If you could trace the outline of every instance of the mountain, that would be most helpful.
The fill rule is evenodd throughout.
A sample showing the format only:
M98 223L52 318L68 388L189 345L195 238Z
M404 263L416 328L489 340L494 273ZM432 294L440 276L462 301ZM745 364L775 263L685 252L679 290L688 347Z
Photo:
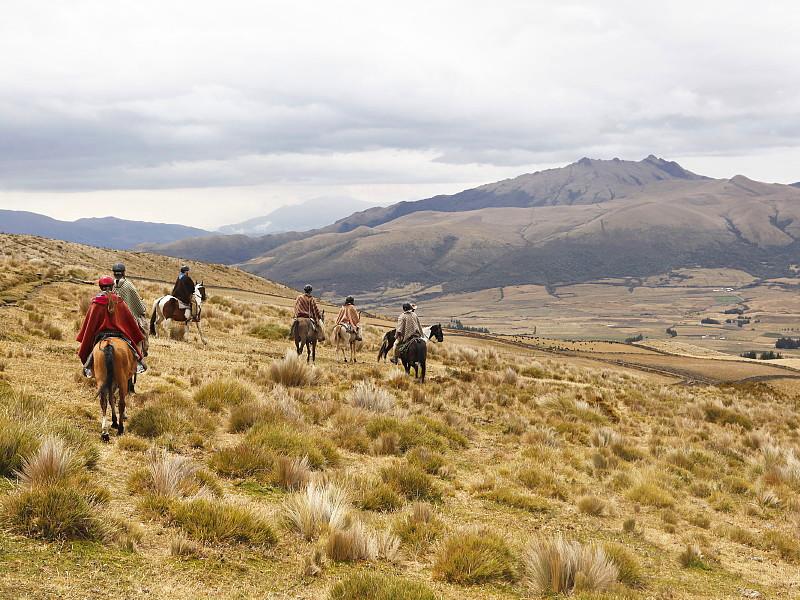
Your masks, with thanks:
M336 197L331 196L311 199L300 204L283 206L264 216L251 219L235 224L219 227L218 232L225 234L239 234L253 237L271 233L276 233L292 231L305 231L322 227L350 215L355 212L364 210L374 205L349 197Z
M188 238L196 239L210 234L206 230L180 225L125 220L112 217L96 218L84 218L73 221L62 221L39 214L25 211L0 210L0 232L5 233L27 234L85 244L116 249L131 249L142 243L164 244Z
M311 280L317 288L337 293L434 294L531 283L551 286L614 277L645 277L684 267L731 267L766 276L786 275L800 253L800 188L756 182L740 175L730 179L713 179L692 173L673 162L650 156L641 161L582 159L566 167L533 173L454 194L365 210L322 229L289 236L264 236L244 245L225 239L186 240L158 249L163 253L220 261L222 253L252 272L296 286Z
M791 186L800 188L800 182L796 182L789 185L791 185Z

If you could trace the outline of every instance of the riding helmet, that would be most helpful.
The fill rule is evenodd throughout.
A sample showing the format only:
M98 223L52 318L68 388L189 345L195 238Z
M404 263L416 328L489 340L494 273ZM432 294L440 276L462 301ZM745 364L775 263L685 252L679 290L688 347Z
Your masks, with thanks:
M114 283L114 279L113 278L108 276L104 276L99 279L98 284L100 288L107 287L113 287Z
M354 303L354 299L352 296L348 296L345 301L345 304L353 305Z
M308 284L303 287L305 293L311 293L313 288L312 287L312 286Z
M189 272L190 270L189 266L185 265L183 265L182 267L181 265L180 272L182 273Z
M122 263L115 263L112 268L112 272L116 273L118 272L125 273L126 269L124 264Z
M409 303L404 303L402 307L403 311L407 312L412 310L412 305Z

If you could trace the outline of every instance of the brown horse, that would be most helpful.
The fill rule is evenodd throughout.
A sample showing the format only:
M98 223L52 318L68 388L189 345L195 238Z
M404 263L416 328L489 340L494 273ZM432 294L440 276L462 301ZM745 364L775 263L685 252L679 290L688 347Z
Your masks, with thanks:
M207 343L205 339L201 328L200 321L202 313L202 304L206 299L205 288L203 282L196 284L192 299L192 303L196 306L196 315L194 319L191 318L187 319L186 314L187 309L181 308L178 299L170 295L164 296L155 300L150 321L150 334L157 337L157 329L158 325L168 320L184 323L187 336L189 332L189 325L191 321L195 322L201 340L203 344Z
M363 341L359 339L359 330L355 328L348 329L344 324L336 324L332 331L332 342L334 346L336 356L340 350L345 363L348 362L345 349L349 347L351 361L356 364L356 352L363 345Z
M294 328L294 341L296 346L297 354L301 355L305 346L307 354L307 362L315 361L316 347L317 343L325 341L324 322L324 310L320 319L314 327L310 318L298 317Z
M107 405L111 404L112 419L111 426L117 429L118 435L122 435L124 431L125 409L129 383L136 373L136 357L126 341L120 338L107 338L97 343L94 347L92 352L94 373L96 379L102 417L101 426L101 440L107 443L110 439L106 415ZM115 406L114 396L114 390L118 391L119 417Z

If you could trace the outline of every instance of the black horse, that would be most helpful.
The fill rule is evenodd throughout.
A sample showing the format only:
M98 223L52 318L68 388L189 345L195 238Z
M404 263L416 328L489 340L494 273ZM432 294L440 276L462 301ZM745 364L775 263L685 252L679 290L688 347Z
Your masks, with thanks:
M391 329L384 335L382 344L379 350L377 360L379 363L382 358L386 362L388 354L395 344L396 336L396 329ZM443 332L440 324L437 324L423 329L423 336L428 340L436 339L439 343L443 341Z
M415 378L419 379L421 384L425 382L426 372L427 348L427 342L434 339L441 343L443 340L443 333L440 323L423 329L424 338L414 338L408 342L399 354L399 357L407 374L410 374L410 370L413 366L415 373Z

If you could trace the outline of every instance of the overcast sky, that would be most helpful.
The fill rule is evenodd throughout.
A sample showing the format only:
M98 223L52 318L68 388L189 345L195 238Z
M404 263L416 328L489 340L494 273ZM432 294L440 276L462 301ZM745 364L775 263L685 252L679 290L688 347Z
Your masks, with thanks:
M0 25L0 208L26 209L61 218L106 215L182 223L210 228L264 214L278 205L324 195L348 195L376 203L422 198L570 162L582 157L639 159L653 153L710 176L729 177L739 172L755 179L787 183L800 180L800 36L796 35L800 14L797 1L746 2L733 0L656 3L637 1L414 1L312 2L139 0L135 2L4 0Z

